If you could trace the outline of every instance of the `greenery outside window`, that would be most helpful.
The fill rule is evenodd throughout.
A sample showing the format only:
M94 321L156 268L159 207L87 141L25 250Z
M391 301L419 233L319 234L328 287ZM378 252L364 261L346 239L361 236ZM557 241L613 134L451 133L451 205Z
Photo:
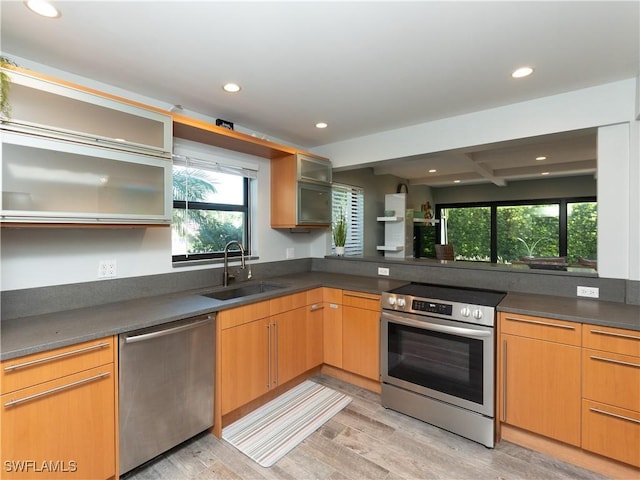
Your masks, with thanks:
M569 199L556 199L514 202L489 202L481 204L460 204L438 205L436 212L437 218L446 218L447 234L448 242L453 245L456 259L500 263L511 263L525 257L565 257L568 265L580 263L580 259L597 260L597 203L594 197L582 197Z
M250 254L249 215L249 187L251 178L255 178L255 172L247 169L221 165L210 161L184 156L174 155L173 181L172 257L174 262L220 258L227 243L233 240L240 242L245 247L246 253ZM232 257L241 253L234 248L229 252Z
M332 215L334 224L341 214L346 217L348 227L347 232L347 237L345 245L345 256L359 256L363 255L364 248L363 244L364 214L364 192L362 188L344 184L332 183ZM332 238L332 252L335 252L335 245Z

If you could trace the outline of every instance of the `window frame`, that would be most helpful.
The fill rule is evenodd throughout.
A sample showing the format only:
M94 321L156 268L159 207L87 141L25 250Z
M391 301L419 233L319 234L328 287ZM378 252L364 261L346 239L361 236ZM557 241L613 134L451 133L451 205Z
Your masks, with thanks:
M239 212L244 214L243 237L242 243L245 250L245 256L251 256L251 238L250 231L251 219L250 196L250 178L243 176L243 204L230 204L210 202L205 202L181 200L173 200L172 214L175 209L188 210L220 211L231 212ZM182 263L192 261L196 261L222 259L225 256L223 250L214 252L174 255L172 255L172 263ZM241 254L239 250L230 250L227 257L240 257Z
M568 215L567 214L567 208L568 204L579 203L597 203L597 196L581 196L579 197L545 198L539 199L513 200L478 202L465 202L441 204L436 204L435 215L435 219L442 220L442 210L449 208L489 207L491 216L490 223L491 227L490 238L490 263L497 263L498 258L497 253L498 248L497 215L498 207L514 207L546 204L559 206L559 256L567 256L568 243L567 228ZM436 242L441 243L442 232L439 228L436 233Z
M333 182L331 186L332 204L332 220L334 224L338 215L340 206L336 204L335 197L338 192L343 192L345 196L351 196L352 200L347 202L347 210L345 214L349 227L347 231L347 239L345 245L345 256L364 256L364 189L358 186L337 182ZM335 244L333 240L333 232L331 230L331 252L335 255ZM355 200L352 198L356 196Z

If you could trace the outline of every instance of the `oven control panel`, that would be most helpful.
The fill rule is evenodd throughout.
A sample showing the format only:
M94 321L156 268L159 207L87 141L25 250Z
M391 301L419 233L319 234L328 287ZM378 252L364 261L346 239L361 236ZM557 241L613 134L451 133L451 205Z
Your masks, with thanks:
M412 302L412 310L421 312L434 313L438 314L452 316L453 308L451 304L437 303L422 300L418 300L414 299Z
M421 315L432 315L438 317L475 324L479 324L489 326L494 326L495 320L495 310L493 307L469 304L457 302L443 302L438 300L386 292L382 293L382 308L399 312L411 313Z

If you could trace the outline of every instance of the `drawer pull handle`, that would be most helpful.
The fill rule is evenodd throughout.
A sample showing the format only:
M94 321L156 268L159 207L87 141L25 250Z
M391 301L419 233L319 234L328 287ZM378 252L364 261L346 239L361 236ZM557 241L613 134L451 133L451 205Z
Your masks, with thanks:
M110 375L110 372L104 372L104 373L73 382L69 384L64 385L38 393L25 397L10 401L4 404L5 407L9 407L32 400L61 391L84 384L95 381L101 379Z
M320 304L314 304L310 306L310 311L316 311L324 309L324 305Z
M110 343L103 342L101 343L82 348L34 360L22 363L15 364L6 366L3 370L6 372L43 363L60 359L79 354L84 353L95 350L110 346Z
M591 359L617 364L640 368L640 364L633 363L607 358L606 357L594 356L590 356Z
M505 317L506 320L532 324L547 326L566 329L575 330L574 326L558 324L553 323L534 320L524 319L512 317Z
M609 412L596 408L590 407L590 411L613 417L627 421L635 423L640 424L640 420L624 416Z
M616 337L626 338L636 340L640 340L640 336L636 336L632 335L618 333L599 330L591 329L591 333L595 334L606 335Z
M381 299L379 297L378 295L362 293L346 293L345 291L344 296L364 299L377 301Z

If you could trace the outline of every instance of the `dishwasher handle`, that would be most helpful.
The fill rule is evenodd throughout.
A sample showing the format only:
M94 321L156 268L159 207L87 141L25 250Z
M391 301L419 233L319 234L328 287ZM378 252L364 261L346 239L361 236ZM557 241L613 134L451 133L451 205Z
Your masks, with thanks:
M187 330L194 329L211 322L213 318L210 314L205 319L179 326L156 331L137 335L126 336L124 340L126 344L134 343L149 340L156 338L181 332Z

